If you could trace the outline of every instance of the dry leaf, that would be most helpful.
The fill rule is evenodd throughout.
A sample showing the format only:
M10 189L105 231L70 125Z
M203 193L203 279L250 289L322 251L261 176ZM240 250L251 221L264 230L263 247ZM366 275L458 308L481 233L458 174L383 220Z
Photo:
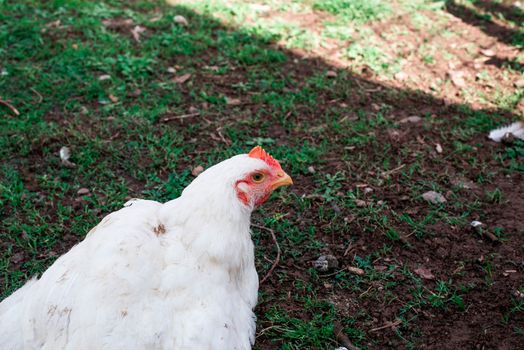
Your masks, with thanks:
M146 31L146 30L144 27L136 25L131 31L131 33L135 41L140 42L140 34Z
M174 81L177 83L182 84L186 82L192 75L189 73L185 73L187 74L180 75L173 78L173 82Z
M46 24L46 27L51 28L58 28L60 26L61 22L61 20L55 20L57 21L48 22L50 23Z
M388 267L387 266L379 265L374 265L374 269L379 272L383 272L387 270Z
M241 104L241 100L237 98L232 98L226 97L226 104L229 105L239 105Z
M488 57L492 57L496 55L496 52L494 50L490 49L482 49L484 50L480 50L480 53L485 56Z
M163 16L161 15L162 14L158 15L154 17L152 17L149 21L154 23L155 22L156 22L162 19Z
M429 269L423 268L418 268L413 271L422 278L424 279L431 280L435 279L435 277Z
M204 168L200 165L199 165L195 167L191 170L191 174L196 177L197 176L204 171Z
M350 266L346 268L348 271L358 275L361 276L365 274L365 271L362 269L355 267Z
M464 72L460 71L449 71L448 74L450 76L452 83L456 86L461 88L466 86L466 83L464 79Z
M450 183L455 186L465 189L477 189L478 187L475 183L470 180L463 177L455 177L450 179Z
M109 29L118 29L124 27L128 27L132 25L134 20L130 19L106 19L102 21L102 24Z
M90 190L86 188L81 188L77 191L77 195L86 195L90 193Z
M359 207L366 207L367 205L366 201L358 199L356 199L355 202L356 206Z
M24 261L24 254L20 252L13 254L11 258L11 261L13 264L17 264L23 261Z
M410 116L405 118L404 118L399 121L401 123L408 123L406 122L415 123L419 122L423 119L421 117L417 116Z
M188 25L188 21L187 20L184 16L178 15L176 16L173 17L174 22L181 25L186 26Z
M119 101L117 97L111 94L109 94L108 97L113 103L117 103Z

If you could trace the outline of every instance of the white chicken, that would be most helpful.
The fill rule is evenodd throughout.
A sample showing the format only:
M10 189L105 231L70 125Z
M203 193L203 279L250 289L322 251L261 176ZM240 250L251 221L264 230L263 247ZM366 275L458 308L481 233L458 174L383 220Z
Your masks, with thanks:
M488 137L492 140L498 142L502 141L502 139L508 135L512 135L518 139L524 140L524 116L521 121L517 121L507 126L502 127L491 131Z
M257 145L249 154L237 155L210 168L199 175L182 193L180 197L163 204L148 200L132 200L122 209L108 215L88 233L85 239L60 258L38 279L31 280L0 304L0 346L1 350L120 349L214 349L234 350L251 349L255 333L255 316L252 310L257 303L258 277L254 263L254 247L250 235L250 216L253 209L267 199L273 190L281 186L292 184L291 177L284 172L279 163Z

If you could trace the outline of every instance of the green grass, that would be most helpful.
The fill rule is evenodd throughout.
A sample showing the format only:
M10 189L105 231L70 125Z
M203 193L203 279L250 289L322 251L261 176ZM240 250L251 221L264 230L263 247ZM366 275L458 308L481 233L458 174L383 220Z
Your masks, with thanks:
M388 15L391 11L388 1L378 0L357 0L353 1L349 0L318 0L314 2L313 8L325 11L339 16L346 20L353 21L359 23L363 23L383 18Z
M334 320L341 322L348 337L363 349L416 347L424 343L424 332L418 328L420 310L445 318L448 313L462 314L476 303L468 296L479 288L489 293L501 268L501 258L496 254L479 263L467 254L456 264L468 267L466 274L485 282L473 287L448 273L456 268L454 259L444 259L445 271L435 271L436 280L423 280L414 271L437 239L448 239L448 251L460 232L484 254L495 249L467 230L470 221L480 218L499 226L492 209L510 210L508 182L522 177L523 142L499 147L484 142L485 132L506 121L522 101L523 91L502 86L484 97L489 105L471 106L464 100L444 106L439 94L410 86L394 87L389 79L405 68L410 55L416 56L421 67L435 67L443 50L431 40L404 53L397 51L398 37L414 30L397 27L383 34L372 29L399 14L414 20L412 26L438 35L446 22L442 1L260 1L253 11L255 2L195 1L173 6L147 1L0 1L0 98L18 108L20 116L0 105L0 297L5 298L32 276L40 274L61 254L79 241L103 216L121 207L130 196L165 201L177 197L192 179L191 169L199 164L205 167L260 144L269 150L295 179L295 187L278 193L255 213L253 221L276 231L282 254L281 262L261 290L257 345L261 349L330 349L339 345L333 335ZM257 246L257 266L261 277L269 269L277 252L267 232L254 229L253 238ZM522 305L508 300L508 308L500 319L518 336ZM339 269L324 274L312 268L311 261L328 252L341 260ZM328 38L336 40L338 56L347 61L347 70L331 65L322 54ZM323 16L316 27L282 17L286 14L305 15L314 12ZM427 205L420 195L429 190L441 191L449 201L443 205ZM403 323L386 335L388 342L371 330L397 318ZM515 227L494 227L494 232L509 245L515 238ZM71 148L74 168L63 167L57 152L64 146ZM481 188L471 192L452 183L460 176ZM520 73L510 66L500 67L510 82ZM398 123L403 116L420 115L421 123ZM130 32L136 25L145 28L138 43ZM188 27L173 22L175 14L187 17ZM500 82L486 69L479 80ZM163 122L162 120L198 111L200 115ZM364 276L346 270L347 265L364 269ZM192 75L183 83L175 82L183 73ZM374 76L356 75L369 67ZM439 155L434 150L438 141L445 151ZM89 188L89 194L78 196L79 188ZM376 310L389 309L388 320ZM275 11L270 17L262 4Z

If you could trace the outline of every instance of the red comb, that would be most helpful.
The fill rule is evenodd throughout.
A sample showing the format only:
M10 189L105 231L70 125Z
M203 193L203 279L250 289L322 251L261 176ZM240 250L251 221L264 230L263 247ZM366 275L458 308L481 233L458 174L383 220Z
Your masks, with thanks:
M261 160L267 163L269 166L274 167L280 167L280 163L276 160L260 146L256 146L249 152L248 156L252 158L256 158Z

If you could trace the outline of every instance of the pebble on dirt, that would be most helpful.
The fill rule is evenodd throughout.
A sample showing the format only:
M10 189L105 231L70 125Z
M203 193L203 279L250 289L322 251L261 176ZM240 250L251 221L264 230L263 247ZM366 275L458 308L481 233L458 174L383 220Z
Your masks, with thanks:
M314 268L321 272L325 272L329 270L336 269L339 265L338 261L336 257L332 255L322 255L315 261L313 263Z
M179 15L175 15L173 19L175 23L185 26L189 25L187 19L183 16Z
M422 198L427 201L434 204L439 204L447 202L446 198L441 194L437 192L433 191L429 191L422 194Z
M405 118L404 118L399 121L401 123L417 123L421 121L422 119L421 117L417 116L410 116Z

